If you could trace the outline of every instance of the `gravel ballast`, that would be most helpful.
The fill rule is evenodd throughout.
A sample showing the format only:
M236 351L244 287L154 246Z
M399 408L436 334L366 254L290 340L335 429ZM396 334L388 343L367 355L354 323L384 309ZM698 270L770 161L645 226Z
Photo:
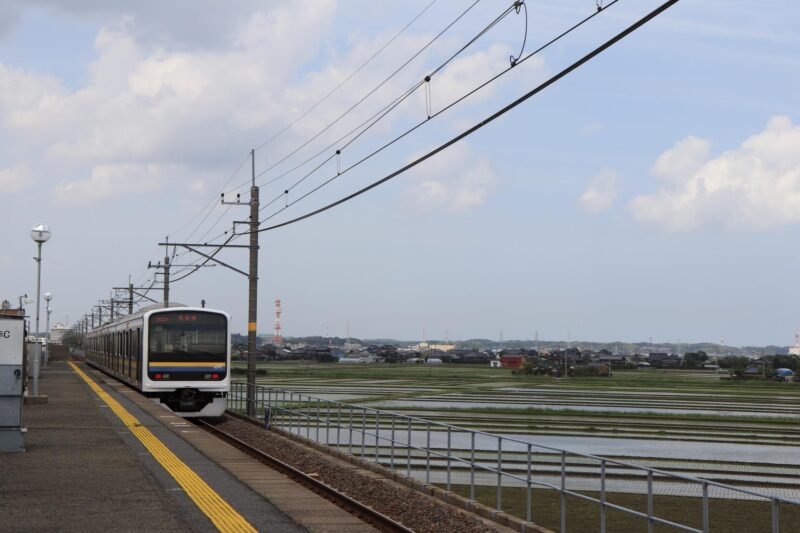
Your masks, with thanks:
M215 423L216 427L232 435L307 474L316 476L319 480L387 516L418 532L460 532L471 533L498 532L502 528L495 528L478 518L427 495L386 479L382 479L362 474L353 466L304 446L287 438L243 420L227 416Z

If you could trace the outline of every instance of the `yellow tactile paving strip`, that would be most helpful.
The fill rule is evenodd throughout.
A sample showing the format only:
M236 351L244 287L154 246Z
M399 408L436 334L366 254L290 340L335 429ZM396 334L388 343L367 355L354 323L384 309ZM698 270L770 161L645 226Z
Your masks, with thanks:
M74 363L70 362L72 368L109 407L122 421L125 426L133 433L162 467L170 474L186 493L221 532L256 532L256 530L199 476L182 461L164 444L146 428L141 425L140 421L107 393Z

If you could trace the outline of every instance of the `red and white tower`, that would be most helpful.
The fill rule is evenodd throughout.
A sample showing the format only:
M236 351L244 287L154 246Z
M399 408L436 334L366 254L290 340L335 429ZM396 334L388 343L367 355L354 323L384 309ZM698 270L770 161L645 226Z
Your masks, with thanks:
M281 300L277 298L274 302L275 308L275 324L274 329L273 344L276 346L281 346L283 343L283 339L281 335L281 327L280 320L282 312L281 309Z

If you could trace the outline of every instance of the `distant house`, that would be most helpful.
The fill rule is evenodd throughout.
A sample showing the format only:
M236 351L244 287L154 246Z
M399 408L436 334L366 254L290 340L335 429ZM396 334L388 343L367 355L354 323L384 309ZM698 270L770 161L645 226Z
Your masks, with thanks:
M760 359L755 359L746 367L743 373L744 377L762 377L766 376L765 361Z
M340 364L360 364L373 363L378 362L378 358L374 355L367 352L363 352L356 354L351 354L345 357L340 358L339 361Z
M648 355L648 361L652 367L659 368L678 368L681 364L680 358L676 355L655 352Z
M365 358L360 357L356 357L346 356L348 357L343 357L339 359L339 363L342 364L365 364L366 362Z
M510 368L517 369L522 367L524 363L527 359L527 357L523 355L502 355L500 359L502 368Z
M597 356L596 361L601 363L605 363L614 368L619 368L624 367L627 363L627 359L625 355L603 354L602 351Z

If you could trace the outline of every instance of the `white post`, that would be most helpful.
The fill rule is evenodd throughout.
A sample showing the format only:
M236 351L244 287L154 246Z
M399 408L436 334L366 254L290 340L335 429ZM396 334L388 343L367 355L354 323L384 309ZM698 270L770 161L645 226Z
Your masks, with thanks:
M40 292L41 270L41 252L42 242L37 242L37 255L36 259L37 265L36 305L35 326L34 336L35 338L35 345L33 367L33 381L32 390L33 396L38 396L39 384L39 378L41 359L41 345L39 341L40 321Z
M50 307L50 302L52 299L52 295L46 292L44 297L46 302L46 323L45 340L44 363L45 368L48 366L49 358L50 325L50 315L52 310Z
M31 231L31 237L37 244L37 256L35 259L37 263L36 307L35 328L35 335L36 347L34 351L33 372L33 383L32 390L33 396L38 396L38 385L41 361L41 345L39 341L40 331L40 296L41 274L41 252L42 244L50 239L51 233L48 227L43 224L37 224Z

